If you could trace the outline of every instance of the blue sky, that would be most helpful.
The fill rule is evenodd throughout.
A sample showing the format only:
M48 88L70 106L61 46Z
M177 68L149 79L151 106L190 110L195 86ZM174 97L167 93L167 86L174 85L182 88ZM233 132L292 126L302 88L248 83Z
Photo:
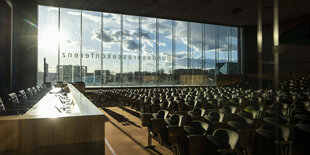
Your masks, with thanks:
M60 19L60 34L58 34L58 8L43 6L39 6L38 57L38 70L42 72L43 62L43 57L47 58L50 72L56 72L56 67L58 60L58 40L60 43L60 53L80 53L81 46L84 57L81 64L88 66L88 72L92 72L101 68L101 63L100 59L86 58L84 54L101 54L101 39L104 54L112 54L118 55L120 52L121 33L120 32L120 24L121 14L103 13L103 33L101 33L101 12L86 11L82 10L82 32L81 29L81 11L79 10L61 8ZM219 52L218 62L227 62L229 57L231 61L237 62L237 28L233 27L210 25L212 24L205 24L205 63L206 69L211 69L215 67L215 52L216 48ZM138 57L139 53L139 16L123 15L123 54L129 56L129 55ZM172 50L172 28L171 26L172 20L162 19L158 19L159 25L159 56L166 59L159 61L159 68L164 70L166 73L170 73L172 68L172 61L167 60L167 56L171 56ZM176 61L175 69L187 68L187 47L188 43L187 28L188 22L180 21L175 21L175 51ZM155 55L156 49L156 18L142 17L141 46L142 56L150 56ZM199 68L202 64L202 23L191 23L191 36L189 37L191 44L192 68ZM109 70L113 73L120 73L120 59L103 59L103 70ZM139 70L138 59L128 59L123 59L123 72L133 72ZM155 71L155 60L150 60L146 59L142 61L142 71ZM75 58L61 57L60 64L67 65L79 65L81 59ZM218 35L219 46L215 47L215 34ZM228 57L228 47L231 52ZM229 30L231 35L228 37ZM80 37L82 34L82 42Z

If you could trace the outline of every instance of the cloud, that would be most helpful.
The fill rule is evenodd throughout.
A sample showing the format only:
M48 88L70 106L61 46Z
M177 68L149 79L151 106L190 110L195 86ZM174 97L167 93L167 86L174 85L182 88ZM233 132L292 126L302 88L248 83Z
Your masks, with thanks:
M159 42L159 46L167 46L167 44L163 42Z
M74 11L68 11L67 14L78 16L82 15L81 14L80 12Z
M120 42L121 33L119 30L113 29L111 29L105 28L102 35L100 29L95 29L92 31L92 35L91 39L96 40L100 42L102 38L102 40L104 44L119 44ZM133 30L127 30L123 32L123 37L124 49L126 50L130 50L130 51L139 49L139 45L137 41L134 41L138 39L139 35L139 33ZM146 50L146 46L153 47L155 40L152 40L148 33L142 32L141 35L142 36L141 41L142 45L142 50ZM164 46L166 44L164 43L160 44Z
M92 21L100 24L101 20L101 14L99 14L96 12L95 12L92 14L89 13L83 12L82 13L83 20L88 19L86 20L91 20ZM97 14L95 15L94 15L93 14ZM98 15L99 16L95 16L97 15Z
M142 31L144 31L150 33L156 33L156 21L148 21L146 22L142 22ZM160 34L167 33L171 33L171 26L169 26L165 24L160 24L159 22L158 29Z
M176 52L175 55L176 59L180 59L187 58L187 51L179 51L181 52Z
M136 50L140 47L139 46L135 41L131 40L125 40L124 42L124 46L126 50L132 50L130 51Z
M227 27L222 26L210 25L206 24L205 35L205 51L213 51L217 48L218 51L227 51L228 45ZM155 38L151 38L155 36L156 21L152 18L148 19L143 17L142 23L143 21L141 36L141 47L142 51L149 53L154 52L155 44ZM91 38L101 42L101 38L104 44L120 44L121 30L113 27L117 27L115 21L113 21L112 27L105 27L102 36L99 28L92 31L93 34ZM135 28L127 28L123 31L124 49L130 51L139 49L139 44L138 40L139 34L137 24ZM196 51L198 52L202 50L202 24L196 23L192 23L191 28L191 47L194 53ZM176 21L176 35L176 41L179 41L186 46L187 44L187 22ZM160 31L169 34L163 37L170 40L171 38L171 27L169 24L169 19L164 22L159 21ZM236 35L237 29L231 29L236 33L231 33L230 40L230 48L236 50L237 48L237 37ZM104 13L105 20L114 20L121 16L117 14L108 14ZM138 16L123 16L127 18L124 21L135 23L137 23ZM91 20L95 20L99 18L90 14L85 14L85 18L87 18ZM214 34L218 34L219 42L219 47L215 47L215 40ZM185 53L180 53L176 52L176 57L182 58L188 55ZM167 41L163 41L159 43L159 46L167 46ZM68 13L78 15L78 12L70 12ZM214 32L214 30L218 30L218 32ZM103 23L107 23L106 21Z
M46 9L48 12L53 11L58 11L58 8L56 7L46 7Z
M104 30L102 36L101 33L100 29L95 29L92 31L92 35L91 39L94 39L100 42L102 38L103 43L110 44L120 43L120 31L115 31L110 29L106 29Z
M205 44L205 50L214 50L217 48L217 50L227 51L228 47L228 34L227 27L225 26L221 26L206 24L205 35L205 41L204 46ZM192 23L191 26L191 37L190 35L191 43L191 47L196 51L201 51L202 49L202 37L201 32L202 34L202 29L201 24L196 23ZM177 40L181 41L183 44L187 45L187 22L176 21L176 32L175 36ZM230 39L230 49L237 49L237 32L237 28L231 28ZM218 42L219 46L215 47L215 33L219 35L217 38L219 38ZM214 32L214 31L218 30L218 33Z
M145 32L141 32L141 37L142 39L151 40L152 39L149 34ZM134 32L133 35L135 37L139 37L139 32Z

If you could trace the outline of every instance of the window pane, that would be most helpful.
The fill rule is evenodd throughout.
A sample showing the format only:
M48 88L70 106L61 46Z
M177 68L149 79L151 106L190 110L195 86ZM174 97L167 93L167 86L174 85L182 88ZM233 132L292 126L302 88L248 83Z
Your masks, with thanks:
M142 80L142 85L155 85L156 83L156 58L155 60L156 54L156 19L154 18L142 17L142 32L141 36L142 48L141 62Z
M103 85L108 86L116 86L120 85L120 57L119 59L120 53L120 48L121 32L120 27L121 15L117 14L105 13L103 13L103 33L102 37L103 45L103 54L102 58L103 62Z
M140 17L136 16L123 15L123 84L124 86L131 85L138 85L139 83L139 58L138 60L139 52L139 18Z
M238 28L234 27L230 27L230 42L229 40L230 46L230 57L229 55L230 61L229 59L230 63L229 66L230 68L229 67L229 71L230 69L229 74L238 74L239 69L237 68L239 68L238 61Z
M80 66L81 53L81 49L80 45L81 45L80 39L81 35L81 14L80 10L79 10L60 8L60 50L61 54L60 65L60 79L65 82L73 82L80 81L82 80L81 75L81 68L83 69L82 74L86 75L84 74L88 71L86 66Z
M46 81L51 83L53 86L56 81L57 83L57 76L58 52L58 37L59 39L58 30L58 8L55 7L39 6L38 23L38 84L42 84L43 82L44 63L43 62L45 57L48 65L48 72Z
M219 26L219 36L218 41L219 45L218 50L219 48L218 57L218 65L217 63L218 70L218 74L227 74L228 72L228 27L224 26Z
M191 41L190 41L191 63L191 85L203 85L205 81L205 80L202 79L204 78L202 75L202 38L202 24L198 23L191 23L191 28L190 32L191 36L190 37Z
M159 19L159 64L158 63L159 69L159 84L162 85L171 85L172 79L171 74L172 76L172 22L171 20Z
M83 55L82 60L82 65L87 67L87 72L85 76L83 76L83 81L85 82L86 86L100 86L101 84L101 14L100 12L84 11L82 13L82 51Z
M216 31L216 27L215 25L205 24L205 45L204 43L205 49L205 56L204 60L205 66L204 71L205 69L205 76L206 74L208 78L207 85L214 85L215 77L215 62L216 64L215 55L215 49L216 49L215 45L215 41L216 37L215 38Z
M186 75L187 75L187 69L188 65L187 60L187 22L179 21L175 21L175 47L176 45L175 54L175 75L174 80L176 85L186 85L187 76L183 76ZM183 81L182 79L183 77Z

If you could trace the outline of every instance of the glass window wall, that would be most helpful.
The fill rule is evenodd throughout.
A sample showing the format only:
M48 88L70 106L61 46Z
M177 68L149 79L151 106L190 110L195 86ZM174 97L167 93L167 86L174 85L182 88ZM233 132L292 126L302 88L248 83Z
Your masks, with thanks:
M53 84L57 81L72 82L83 81L88 86L136 86L179 85L216 85L215 80L217 74L239 74L239 63L238 56L240 53L238 46L239 29L234 27L172 20L137 16L108 13L44 6L39 6L38 53L38 83L43 83L43 60L45 57L48 64L47 81Z

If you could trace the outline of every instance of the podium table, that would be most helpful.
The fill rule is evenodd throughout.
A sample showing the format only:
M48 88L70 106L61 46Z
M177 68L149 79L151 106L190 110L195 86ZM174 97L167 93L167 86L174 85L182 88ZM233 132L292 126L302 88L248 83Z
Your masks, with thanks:
M60 88L54 88L48 93L37 103L23 115L13 116L4 116L0 117L0 154L56 154L73 154L104 154L105 124L106 118L104 114L73 86L69 84L68 86L70 91L67 95L69 99L69 104L64 105L59 94Z

